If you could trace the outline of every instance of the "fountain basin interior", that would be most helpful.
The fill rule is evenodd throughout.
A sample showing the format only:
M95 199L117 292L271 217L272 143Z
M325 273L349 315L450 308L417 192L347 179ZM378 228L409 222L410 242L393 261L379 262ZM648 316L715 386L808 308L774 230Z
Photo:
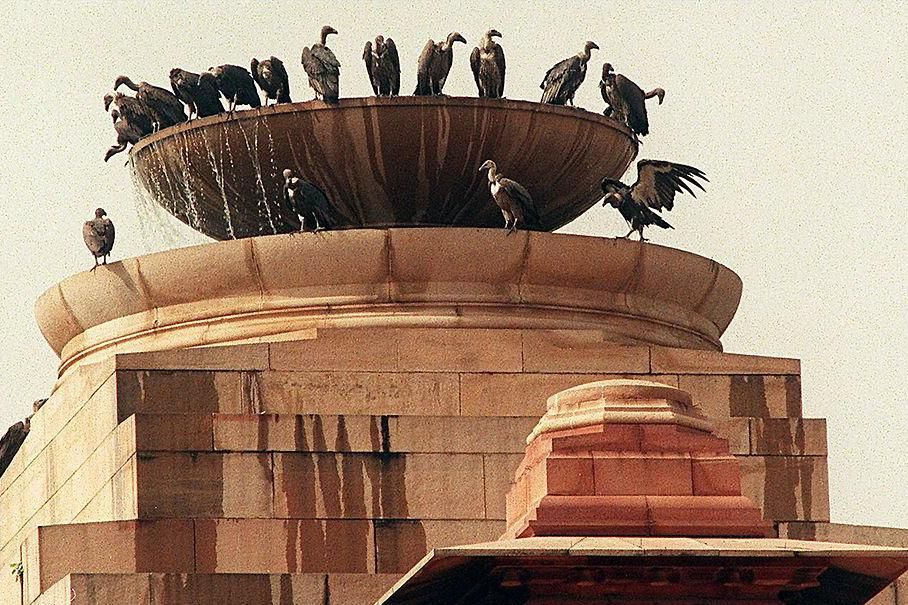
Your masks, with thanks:
M637 143L628 128L605 116L578 109L512 100L438 97L346 98L336 107L316 101L280 105L194 120L143 138L131 151L133 174L143 193L199 232L220 240L286 232L299 229L298 219L281 206L283 171L287 167L324 189L335 210L334 227L443 226L502 227L504 222L490 195L486 177L477 170L484 160L493 158L505 175L518 181L532 193L541 223L525 227L551 232L585 212L602 196L599 183L603 177L620 178L636 155Z
M128 259L69 277L44 293L37 302L36 315L43 335L61 358L61 373L80 364L101 361L114 354L305 337L305 331L322 328L437 327L597 330L610 342L721 350L720 336L733 317L741 296L741 281L735 273L712 260L678 250L623 240L524 231L508 236L498 229L423 228L419 229L351 230L260 237L195 246Z

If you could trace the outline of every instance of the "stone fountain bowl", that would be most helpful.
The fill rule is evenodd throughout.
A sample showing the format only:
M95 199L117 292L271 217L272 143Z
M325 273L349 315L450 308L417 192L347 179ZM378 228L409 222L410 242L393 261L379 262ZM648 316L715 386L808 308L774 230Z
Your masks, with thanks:
M602 198L599 183L603 177L621 178L638 151L636 142L628 128L605 116L582 110L522 101L444 97L346 98L336 107L316 101L280 105L200 119L167 129L143 139L131 150L131 165L139 190L189 226L218 240L286 232L300 228L297 218L281 206L282 172L286 167L324 189L335 210L334 227L443 226L503 227L503 218L490 196L487 181L477 170L485 159L494 159L503 173L527 187L535 201L541 222L525 227L549 232L575 219Z

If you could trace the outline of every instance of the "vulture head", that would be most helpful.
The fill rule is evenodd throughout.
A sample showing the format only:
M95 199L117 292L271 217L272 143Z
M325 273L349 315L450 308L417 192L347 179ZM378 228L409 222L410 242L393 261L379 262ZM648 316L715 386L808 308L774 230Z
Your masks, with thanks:
M602 65L602 71L601 82L606 83L615 78L613 67L610 63L607 62Z
M285 169L281 172L285 180L290 180L293 176L293 171L289 169Z
M621 193L626 187L622 182L606 178L602 180L601 185L602 190L606 195L602 203L603 206L610 205L615 208L619 207L621 200Z
M138 86L128 77L124 75L121 75L116 78L114 85L114 90L116 90L121 86L125 84L132 90L138 90Z
M321 28L320 35L321 44L324 45L326 44L327 36L330 34L338 34L338 31L334 28L328 25L326 25Z
M454 42L458 42L467 43L466 39L458 32L452 32L446 37L445 49L450 48Z
M503 37L501 33L494 29L492 29L487 32L487 35L489 38L498 37L500 38Z
M479 171L488 170L489 173L488 176L490 182L494 182L497 176L497 165L492 159L487 160L480 166Z
M106 211L102 208L97 208L95 211L95 217L99 219L103 218L107 215Z
M385 46L385 40L383 35L377 35L374 40L374 51L376 55L380 55L383 53Z
M594 42L590 41L585 42L583 51L577 55L585 60L589 60L591 53L590 54L591 49L599 49L598 45Z
M114 99L114 94L112 93L107 93L109 94L105 94L103 99L104 101L104 105L105 111L109 111L110 109L110 105L113 103Z

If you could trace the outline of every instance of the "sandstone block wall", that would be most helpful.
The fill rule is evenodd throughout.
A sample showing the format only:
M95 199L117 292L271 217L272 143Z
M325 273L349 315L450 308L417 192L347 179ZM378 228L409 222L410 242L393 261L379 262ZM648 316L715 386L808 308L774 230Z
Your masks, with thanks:
M70 589L149 591L168 582L228 582L209 573L263 574L247 581L280 598L281 591L311 589L339 604L350 582L335 583L335 574L367 574L367 592L386 587L433 547L496 539L504 530L506 492L524 452L526 437L544 411L546 397L569 386L606 378L641 377L683 388L716 420L742 466L742 488L773 522L829 522L824 420L802 418L798 361L656 347L615 345L595 330L420 328L334 329L311 331L304 340L125 355L72 372L34 419L33 432L0 484L0 563L25 562L26 603L66 581ZM157 533L195 536L170 568L153 568L142 562L164 562L144 546ZM106 550L91 551L90 540L105 533L131 547L114 557ZM0 574L0 601L19 602L19 587L10 574ZM135 574L142 576L91 577L66 574ZM113 521L117 524L38 527Z

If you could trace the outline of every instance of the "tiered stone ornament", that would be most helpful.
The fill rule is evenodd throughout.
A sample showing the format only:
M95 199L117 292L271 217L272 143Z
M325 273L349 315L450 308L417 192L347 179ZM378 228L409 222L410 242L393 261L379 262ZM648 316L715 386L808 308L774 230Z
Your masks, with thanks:
M527 450L507 498L508 529L498 542L434 550L379 601L379 605L578 605L594 603L760 605L799 603L862 604L908 569L908 549L778 539L751 500L741 495L738 461L730 454L727 440L715 436L710 421L692 405L690 395L674 387L643 380L609 380L580 385L549 397L546 413L529 436Z
M764 521L758 506L741 494L740 471L736 459L730 454L727 440L716 436L711 424L692 404L688 394L676 388L642 380L612 380L581 385L554 395L548 399L547 411L529 437L526 455L517 472L516 481L508 495L506 537L557 536L704 536L769 537L772 525Z

